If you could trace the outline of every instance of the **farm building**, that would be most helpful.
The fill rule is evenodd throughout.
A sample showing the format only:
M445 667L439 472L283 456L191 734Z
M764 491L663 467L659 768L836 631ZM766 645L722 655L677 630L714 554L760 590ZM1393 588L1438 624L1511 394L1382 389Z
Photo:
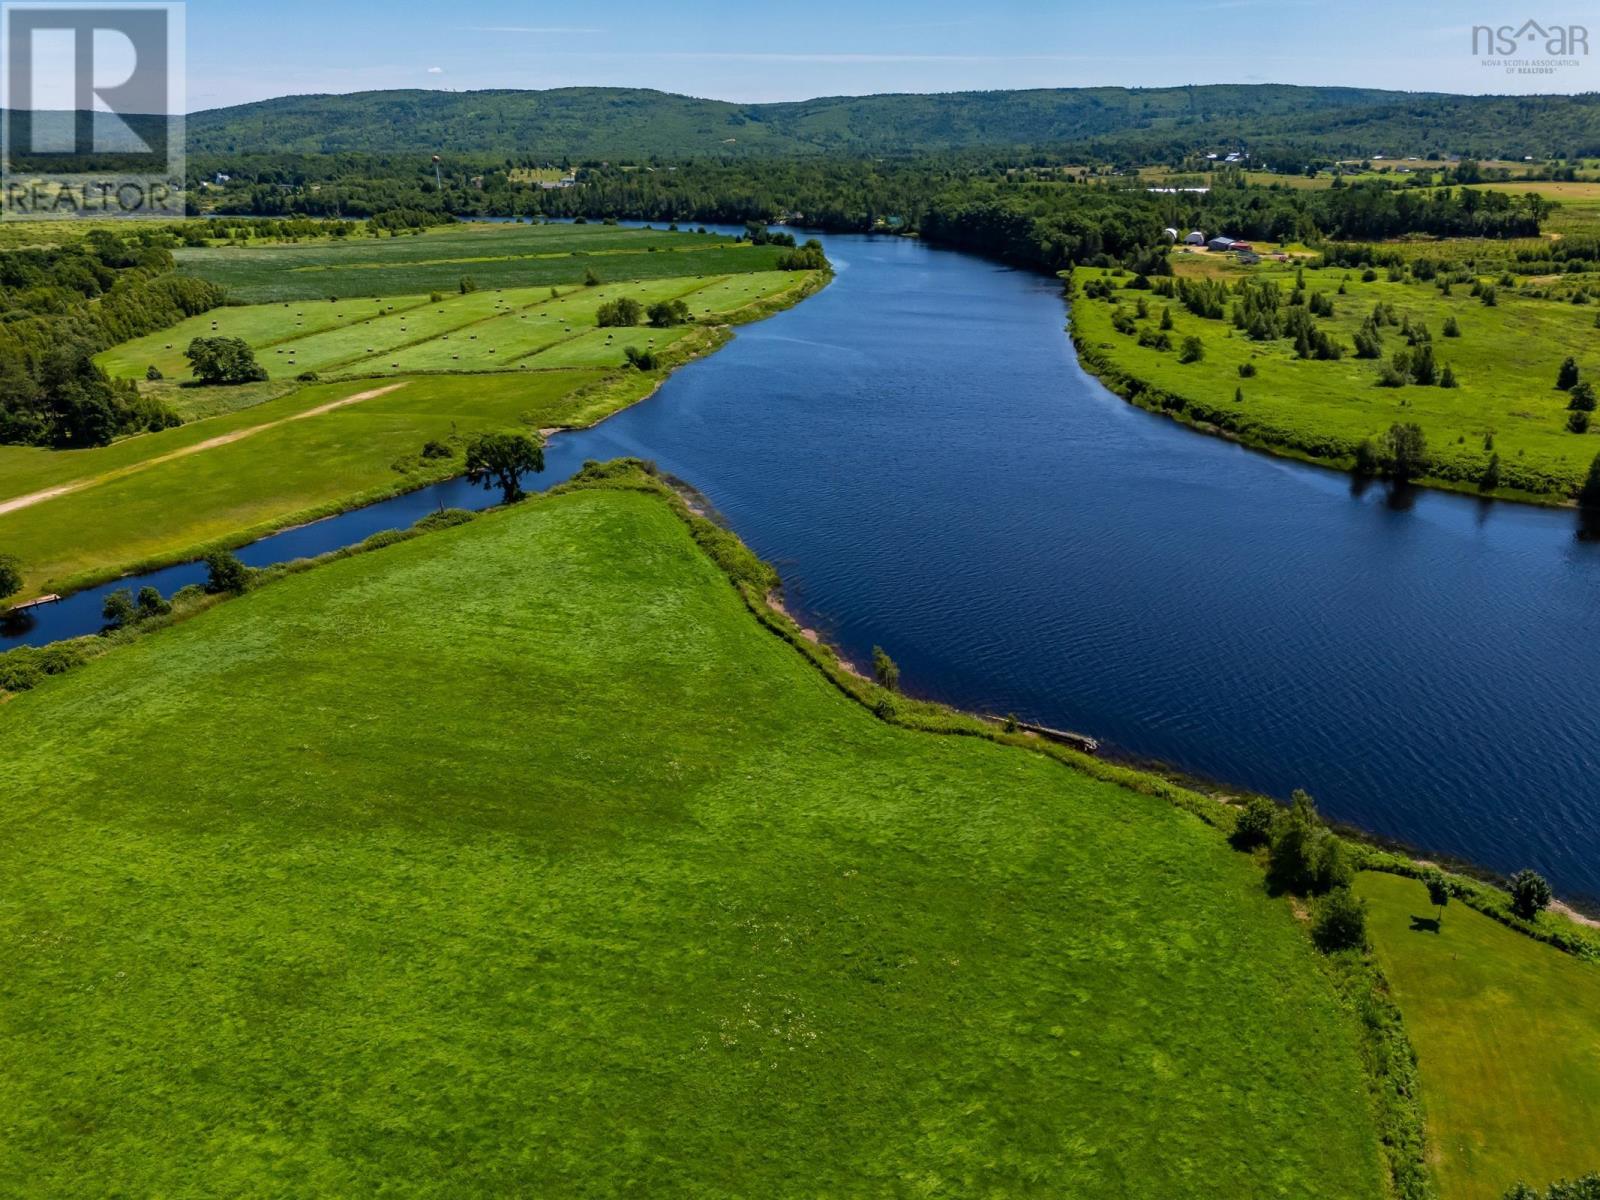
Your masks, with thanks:
M1235 253L1254 253L1254 249L1253 245L1245 241L1236 241L1231 245L1230 250Z
M1208 249L1213 252L1226 252L1230 250L1234 247L1235 243L1233 239L1221 236L1211 238L1207 244Z
M1191 245L1204 245L1206 241L1204 233L1200 231L1191 231L1184 239L1185 243Z

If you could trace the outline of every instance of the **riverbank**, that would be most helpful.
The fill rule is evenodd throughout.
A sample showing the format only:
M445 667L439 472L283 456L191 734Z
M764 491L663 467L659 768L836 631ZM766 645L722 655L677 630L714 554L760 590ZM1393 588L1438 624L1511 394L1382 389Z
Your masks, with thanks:
M1564 358L1576 357L1578 378L1600 365L1585 358L1594 325L1587 307L1497 289L1483 280L1428 283L1398 271L1379 279L1375 273L1281 263L1248 265L1182 262L1177 277L1142 279L1121 271L1081 269L1066 276L1071 305L1069 332L1084 367L1123 399L1205 433L1316 466L1371 475L1388 469L1386 437L1393 426L1415 427L1426 442L1413 452L1410 483L1430 488L1544 506L1570 506L1599 449L1577 393L1554 387ZM1249 332L1240 325L1244 308L1258 304L1263 314ZM1308 330L1299 349L1289 330L1302 325Z

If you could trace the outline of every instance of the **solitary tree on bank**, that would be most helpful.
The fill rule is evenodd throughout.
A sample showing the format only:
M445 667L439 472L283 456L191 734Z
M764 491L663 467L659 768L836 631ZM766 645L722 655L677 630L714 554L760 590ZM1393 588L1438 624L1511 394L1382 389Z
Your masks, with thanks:
M20 562L16 558L0 554L0 605L3 605L6 600L20 591L23 583Z
M1580 506L1591 512L1600 512L1600 454L1591 463L1586 479L1579 492L1578 499Z
M1447 881L1442 873L1438 871L1431 871L1423 878L1429 894L1430 903L1438 910L1438 925L1442 930L1442 920L1443 914L1451 899L1451 892Z
M504 504L516 503L526 495L520 481L524 474L543 472L545 464L543 448L539 442L523 434L491 433L476 437L467 447L466 472L469 481L490 490L497 486L501 489Z
M900 683L899 668L892 658L880 647L873 648L874 675L878 685L891 692L898 692Z

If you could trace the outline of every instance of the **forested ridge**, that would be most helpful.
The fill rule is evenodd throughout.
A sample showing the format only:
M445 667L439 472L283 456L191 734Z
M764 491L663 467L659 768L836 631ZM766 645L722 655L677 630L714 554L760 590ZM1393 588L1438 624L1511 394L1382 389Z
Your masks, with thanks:
M980 147L1073 147L1100 157L1169 158L1205 145L1246 144L1259 153L1277 156L1453 153L1471 157L1572 157L1600 154L1600 96L1466 96L1370 89L1258 84L1147 88L1085 88L829 97L789 103L743 104L626 88L569 88L544 91L393 91L289 97L195 114L189 121L189 151L203 155L262 152L341 153L543 154L551 158L683 157L787 157L813 155L902 155Z

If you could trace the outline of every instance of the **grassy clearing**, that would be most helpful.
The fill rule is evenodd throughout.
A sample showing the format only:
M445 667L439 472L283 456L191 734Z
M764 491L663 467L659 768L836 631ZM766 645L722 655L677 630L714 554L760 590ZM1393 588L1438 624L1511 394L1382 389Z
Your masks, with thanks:
M460 225L431 230L419 236L295 245L209 248L177 252L180 269L224 285L234 299L253 303L403 296L454 289L465 275L486 289L580 284L591 269L605 281L735 273L775 269L784 249L771 246L756 247L722 236L589 225Z
M1496 1200L1519 1178L1539 1187L1600 1168L1600 968L1559 952L1460 905L1447 908L1440 933L1414 927L1435 917L1422 883L1385 874L1364 874L1357 889L1369 900L1371 935L1418 1054L1430 1135L1441 1195L1452 1200Z
M1103 272L1079 271L1072 327L1089 363L1112 377L1120 374L1157 390L1142 401L1196 423L1220 427L1253 444L1348 466L1357 444L1399 422L1416 422L1426 433L1436 482L1477 481L1494 451L1501 459L1505 493L1571 494L1600 448L1600 427L1584 436L1567 432L1567 394L1553 387L1563 358L1576 354L1586 377L1600 381L1600 346L1595 307L1529 298L1500 288L1497 307L1486 307L1459 284L1447 298L1431 283L1362 281L1360 270L1306 270L1308 290L1330 295L1336 315L1316 321L1348 349L1343 360L1298 360L1290 340L1253 342L1228 321L1195 317L1176 301L1120 288L1129 277L1111 279L1118 288L1110 300L1083 298L1083 285ZM1362 322L1380 301L1428 327L1438 362L1452 366L1461 387L1378 387L1379 362L1358 359L1348 351ZM1248 276L1279 281L1287 301L1295 267L1264 262L1255 268L1223 267L1229 280ZM1139 346L1136 330L1157 330L1163 307L1172 311L1171 351ZM1151 311L1131 336L1114 331L1112 318L1119 305L1132 312L1142 294ZM1202 362L1182 364L1177 351L1188 336L1200 337L1206 352ZM1397 327L1385 328L1383 362L1406 344ZM1460 325L1460 338L1441 336L1450 316ZM1257 370L1254 378L1241 378L1238 369L1247 362ZM1180 273L1192 270L1179 258Z
M1310 946L1286 907L1263 896L1255 866L1191 816L1022 751L887 727L760 628L667 506L649 495L580 491L289 579L106 656L0 708L0 738L22 750L0 778L0 805L12 827L0 863L16 902L0 908L0 1088L8 1110L0 1188L74 1195L86 1176L117 1192L267 1194L549 1195L855 1193L1378 1197L1378 1154L1349 1029Z

